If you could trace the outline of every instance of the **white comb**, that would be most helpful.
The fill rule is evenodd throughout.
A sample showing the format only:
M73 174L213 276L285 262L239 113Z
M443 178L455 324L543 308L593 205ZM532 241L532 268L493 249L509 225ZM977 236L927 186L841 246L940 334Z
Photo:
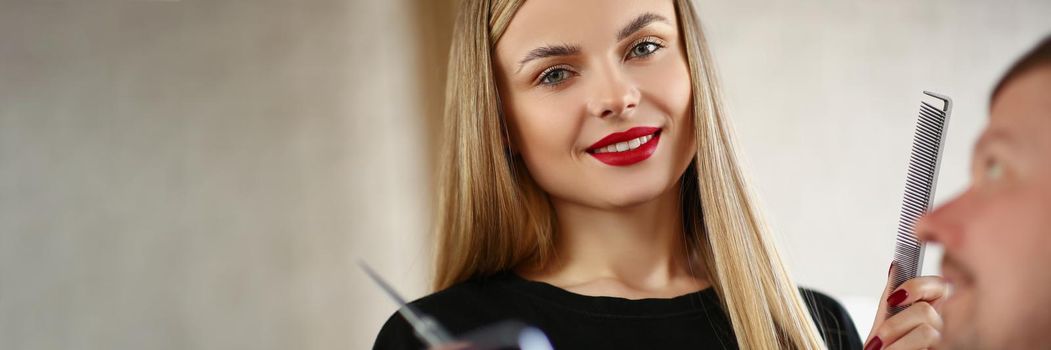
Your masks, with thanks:
M907 280L920 276L924 252L924 244L920 242L915 231L916 222L932 207L935 192L940 160L952 106L951 98L936 93L924 91L924 94L942 101L943 108L939 108L921 101L920 110L909 163L904 195L898 228L894 260L895 272L892 278L891 290L896 289ZM892 316L905 308L904 307L891 307L889 311Z

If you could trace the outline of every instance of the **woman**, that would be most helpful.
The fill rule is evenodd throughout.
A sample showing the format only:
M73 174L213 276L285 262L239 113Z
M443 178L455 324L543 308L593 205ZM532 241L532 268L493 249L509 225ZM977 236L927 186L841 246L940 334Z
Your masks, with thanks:
M607 0L465 0L453 37L447 93L445 141L437 231L436 292L413 303L458 335L500 320L517 319L541 328L557 348L729 348L768 349L861 348L861 342L848 315L836 301L816 292L799 290L791 280L754 209L735 158L706 44L689 0ZM878 318L869 347L925 348L936 342L940 319L930 306L945 288L938 279L916 279L904 287L916 291L902 306L923 300L886 322ZM421 348L406 321L395 314L379 333L375 348Z

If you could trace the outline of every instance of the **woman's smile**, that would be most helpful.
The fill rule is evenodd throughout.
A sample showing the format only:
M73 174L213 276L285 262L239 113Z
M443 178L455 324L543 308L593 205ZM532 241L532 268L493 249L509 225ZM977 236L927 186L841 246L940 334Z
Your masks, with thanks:
M626 131L609 134L588 148L587 152L596 159L606 164L614 166L626 166L635 164L647 159L656 151L660 138L660 128L650 127L636 127Z

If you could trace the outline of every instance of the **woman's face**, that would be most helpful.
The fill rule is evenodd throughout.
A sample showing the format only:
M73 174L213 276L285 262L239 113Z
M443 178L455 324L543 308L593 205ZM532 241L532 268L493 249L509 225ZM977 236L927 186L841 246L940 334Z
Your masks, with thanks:
M517 12L495 48L496 71L512 148L521 155L532 177L555 201L566 201L597 208L621 208L649 201L674 187L695 153L692 119L690 115L691 89L689 73L672 0L526 0Z

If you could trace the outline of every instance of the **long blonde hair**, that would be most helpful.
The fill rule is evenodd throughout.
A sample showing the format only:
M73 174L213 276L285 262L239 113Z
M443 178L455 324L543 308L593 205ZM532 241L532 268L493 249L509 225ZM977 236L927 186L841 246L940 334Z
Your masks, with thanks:
M473 277L490 275L526 264L544 265L553 255L554 213L547 196L530 177L520 157L513 155L505 144L506 132L492 62L491 52L523 0L463 0L453 35L446 92L444 143L438 203L436 271L433 287L437 291ZM708 49L695 11L689 0L675 0L675 6L686 51L692 86L692 114L698 148L696 155L681 180L683 220L687 246L693 255L702 257L710 280L731 321L739 346L743 349L812 349L825 347L805 307L796 285L792 282L752 202L735 155Z

